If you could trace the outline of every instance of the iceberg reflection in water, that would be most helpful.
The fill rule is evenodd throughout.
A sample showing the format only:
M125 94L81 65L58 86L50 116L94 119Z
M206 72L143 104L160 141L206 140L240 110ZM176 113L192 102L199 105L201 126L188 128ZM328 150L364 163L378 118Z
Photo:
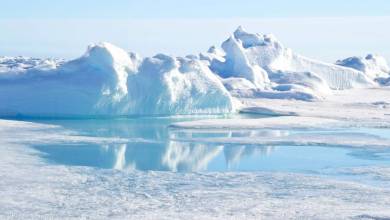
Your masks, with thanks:
M192 171L218 170L231 169L238 164L243 157L251 157L264 155L268 155L275 147L251 146L210 146L206 144L186 143L171 141L167 145L156 143L119 144L107 145L58 145L52 146L42 145L33 147L44 153L43 157L53 162L67 165L90 166L103 168L144 170L175 171L183 172ZM210 163L214 163L212 167L208 167Z
M53 144L32 146L40 152L42 157L51 163L58 164L126 170L190 172L211 171L279 171L311 173L334 167L347 167L377 164L390 165L390 158L382 158L374 155L382 155L382 157L390 157L389 149L375 150L347 148L326 146L294 145L283 144L273 146L254 144L229 143L229 140L268 139L272 138L285 139L298 134L309 134L313 137L313 131L279 130L237 130L233 131L219 130L191 130L169 129L168 125L174 121L187 119L157 118L132 118L128 119L108 120L53 120L44 122L60 125L81 135L105 137L117 137L133 139L137 138L141 141L122 143L117 143L101 145L96 144L76 143ZM361 133L350 133L351 138ZM212 140L227 140L221 142Z

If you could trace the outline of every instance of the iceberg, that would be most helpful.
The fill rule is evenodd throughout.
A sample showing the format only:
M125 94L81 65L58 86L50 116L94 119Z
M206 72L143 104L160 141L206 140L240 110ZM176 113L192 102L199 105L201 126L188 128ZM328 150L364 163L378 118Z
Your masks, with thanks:
M21 115L26 116L107 116L130 115L163 114L212 114L229 113L235 111L235 101L216 75L212 73L203 61L187 58L177 58L160 54L150 58L141 59L138 55L129 53L109 43L100 43L90 46L85 54L77 59L60 63L27 59L20 60L14 59L2 59L0 77L0 115L5 116ZM20 65L15 67L14 63Z
M139 67L137 74L129 75L127 84L129 91L124 108L126 112L131 112L135 114L169 114L173 113L178 114L204 114L229 113L234 111L236 103L217 76L209 70L206 64L199 60L188 58L174 58L163 54L159 54L151 58L146 58Z
M68 61L57 59L41 59L22 57L0 57L0 116L22 115L27 116L113 116L146 115L205 114L222 114L234 112L240 108L239 98L291 99L309 101L324 99L336 91L357 88L366 88L390 85L390 69L384 58L377 55L369 55L364 58L353 57L338 61L334 64L314 60L295 53L284 45L271 34L252 34L239 27L227 40L222 43L220 48L213 46L205 53L180 57L158 54L152 57L142 58L134 53L129 53L109 43L100 43L89 46L85 54L79 58Z
M214 48L210 49L207 54L202 54L201 58L209 61L210 68L216 73L224 79L225 86L236 96L243 96L273 98L293 98L306 100L320 98L325 95L329 94L332 90L339 90L374 86L375 82L362 71L333 64L323 62L311 59L292 52L292 50L286 47L271 34L252 34L247 32L240 26L230 38L222 44L222 52L218 51Z

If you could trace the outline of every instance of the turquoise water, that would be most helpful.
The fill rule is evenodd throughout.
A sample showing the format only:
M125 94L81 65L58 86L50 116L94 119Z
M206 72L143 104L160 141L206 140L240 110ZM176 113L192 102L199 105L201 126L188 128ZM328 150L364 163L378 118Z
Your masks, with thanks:
M49 163L76 166L86 166L109 169L126 169L184 172L223 171L272 171L310 173L319 173L325 169L332 169L346 167L375 166L390 166L390 149L369 149L328 146L273 146L207 143L207 141L197 142L187 141L186 137L197 138L224 137L258 137L288 132L292 134L308 132L326 133L333 132L339 132L344 135L347 131L351 135L359 135L363 133L390 138L390 131L385 129L329 130L286 130L282 131L270 130L236 130L202 131L169 129L169 123L186 120L194 120L194 118L121 118L119 119L61 120L33 120L42 123L60 125L81 135L103 137L142 138L142 142L131 142L123 144L105 144L107 145L67 143L60 145L42 145L33 147L39 151L41 157ZM238 117L251 117L249 116L234 116Z

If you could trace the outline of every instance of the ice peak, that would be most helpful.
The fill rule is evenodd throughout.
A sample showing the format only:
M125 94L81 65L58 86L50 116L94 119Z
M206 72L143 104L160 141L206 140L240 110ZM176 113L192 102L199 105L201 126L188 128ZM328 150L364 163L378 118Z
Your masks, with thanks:
M242 33L247 33L241 25L240 24L234 32L234 35L238 35Z
M256 33L252 33L248 32L241 26L240 26L233 32L233 37L237 40L241 41L244 48L256 47L257 46L262 46L270 44L280 44L276 37L274 35L270 34L264 34L264 35Z
M82 58L86 58L91 61L97 66L105 68L110 67L114 66L112 65L122 64L130 66L132 65L132 62L128 53L122 49L110 43L104 42L100 42L100 43L89 45L87 51Z

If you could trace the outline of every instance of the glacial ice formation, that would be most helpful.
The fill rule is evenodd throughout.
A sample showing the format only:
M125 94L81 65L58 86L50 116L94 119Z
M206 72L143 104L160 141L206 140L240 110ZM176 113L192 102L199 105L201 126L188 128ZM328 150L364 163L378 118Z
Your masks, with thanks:
M310 59L294 53L290 49L283 46L273 35L269 34L264 35L247 33L242 27L239 27L230 38L222 44L224 55L219 55L214 48L210 50L208 54L202 54L201 58L209 60L211 69L222 77L226 86L231 92L237 96L252 96L271 98L285 98L308 99L319 98L327 94L333 89L337 90L371 86L375 85L372 79L363 72L350 68L346 68L339 65L330 64ZM253 85L248 87L248 81ZM243 77L247 81L243 81Z
M212 73L208 67L202 61L186 58L175 58L165 55L159 54L151 58L146 58L139 67L138 73L129 75L127 84L129 91L124 109L135 114L169 114L174 113L178 114L201 113L227 113L232 112L235 108L235 102L216 75Z
M240 26L219 48L214 46L198 56L175 57L159 54L153 57L141 58L135 54L127 52L109 43L101 43L90 46L85 54L79 58L69 61L50 59L45 60L22 57L0 57L0 115L57 116L91 115L96 116L131 115L214 114L234 112L239 106L236 98L244 97L257 98L313 100L324 98L334 90L390 85L389 67L384 58L376 55L369 55L365 58L351 57L333 64L313 60L297 54L285 47L271 34L264 35L248 33Z
M233 99L216 75L214 75L204 63L198 60L183 58L175 58L161 54L151 58L140 59L137 55L128 53L119 48L108 43L101 43L89 47L87 51L82 57L62 64L58 66L53 64L49 67L42 68L38 65L28 68L12 68L10 64L3 68L0 77L0 115L9 115L47 116L122 115L169 114L215 113L228 113L234 111L235 107Z

